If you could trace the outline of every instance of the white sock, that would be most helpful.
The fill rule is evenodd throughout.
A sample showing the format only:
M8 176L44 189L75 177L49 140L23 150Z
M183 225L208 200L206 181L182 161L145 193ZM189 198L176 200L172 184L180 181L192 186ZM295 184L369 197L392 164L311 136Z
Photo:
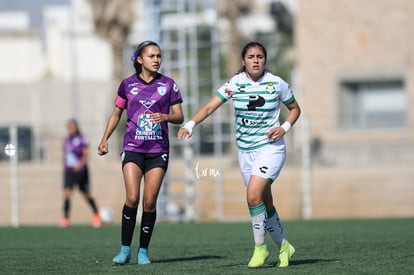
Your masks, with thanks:
M267 215L265 206L263 202L258 205L259 206L251 207L249 205L249 211L251 216L253 232L255 244L256 246L260 246L265 244L266 224Z
M274 206L273 206L271 210L267 213L267 230L274 241L279 247L285 242L285 237L283 229L281 224L279 218L278 214Z

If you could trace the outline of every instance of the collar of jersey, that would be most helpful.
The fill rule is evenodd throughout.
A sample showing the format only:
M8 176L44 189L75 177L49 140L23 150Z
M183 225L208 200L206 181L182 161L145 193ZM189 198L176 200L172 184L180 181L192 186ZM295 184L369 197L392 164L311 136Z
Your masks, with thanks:
M140 77L140 76L136 74L136 76L140 82L142 82L144 84L148 85L159 79L161 76L161 74L157 72L157 73L153 79L149 82L147 82Z

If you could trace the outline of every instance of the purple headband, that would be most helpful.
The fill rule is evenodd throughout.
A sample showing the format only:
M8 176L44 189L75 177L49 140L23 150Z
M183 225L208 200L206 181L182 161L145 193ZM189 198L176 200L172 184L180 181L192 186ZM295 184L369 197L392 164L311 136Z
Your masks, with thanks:
M137 50L135 50L131 56L131 61L135 61L139 54Z
M137 48L133 53L131 56L131 61L135 61L138 56L139 56L141 52L145 47L150 45L154 45L158 47L160 46L156 43L152 41L148 40L141 42L137 47Z

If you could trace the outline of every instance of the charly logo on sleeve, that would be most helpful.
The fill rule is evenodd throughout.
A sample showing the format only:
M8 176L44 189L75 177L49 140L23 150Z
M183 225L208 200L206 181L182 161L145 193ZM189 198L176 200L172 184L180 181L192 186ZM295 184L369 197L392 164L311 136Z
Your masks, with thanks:
M137 95L139 90L138 91L138 87L133 87L130 91L131 94L133 95Z
M133 95L137 95L139 91L138 87L136 87L140 84L137 82L131 82L133 83L128 83L127 87L128 87L129 90L130 88L129 93L131 93Z

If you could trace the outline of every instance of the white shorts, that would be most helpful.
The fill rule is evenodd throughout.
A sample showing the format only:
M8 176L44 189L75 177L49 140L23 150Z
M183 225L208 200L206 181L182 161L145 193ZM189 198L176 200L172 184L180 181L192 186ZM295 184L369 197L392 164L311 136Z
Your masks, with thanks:
M251 176L254 175L259 176L266 179L271 183L277 178L285 162L286 156L286 147L283 143L282 145L278 144L278 145L271 144L254 151L239 151L238 155L240 168L243 179L246 186L247 187Z

